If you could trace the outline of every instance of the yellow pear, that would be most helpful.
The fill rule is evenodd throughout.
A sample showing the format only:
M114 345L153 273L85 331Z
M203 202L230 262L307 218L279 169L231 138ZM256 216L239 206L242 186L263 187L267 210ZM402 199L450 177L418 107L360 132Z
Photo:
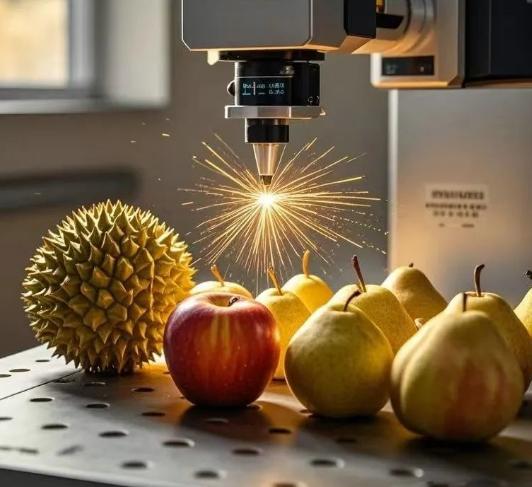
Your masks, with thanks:
M528 330L528 334L532 336L532 287L525 296L519 305L515 308L515 312L518 317ZM532 271L529 270L526 275L532 280Z
M362 292L352 300L350 306L355 306L364 312L380 329L388 339L395 355L400 348L417 330L416 324L392 292L382 286L372 285L366 285L360 267L357 256L353 256L353 264L359 280L358 284L345 286L338 291L330 300L330 304L340 304L345 303L350 296L358 289Z
M403 425L412 431L438 439L456 441L480 441L494 436L514 419L521 405L524 384L520 368L513 354L501 336L496 325L484 312L467 310L468 295L460 296L462 311L455 313L441 313L424 325L422 329L404 345L394 359L391 377L391 400L394 411Z
M280 285L274 270L270 267L268 274L274 286L275 287L266 290L257 296L256 300L266 306L270 311L276 320L280 333L280 354L278 366L274 374L275 379L285 379L284 363L284 359L289 342L296 331L300 328L310 315L309 311L301 300L292 292L283 290Z
M527 388L532 378L532 340L523 324L516 315L508 303L501 297L492 293L486 293L481 290L480 279L481 271L486 266L480 265L475 268L474 278L475 286L475 292L467 292L468 298L468 309L482 311L487 314L497 327L500 333L514 354L521 369L523 374L525 387ZM462 308L462 295L457 295L449 304L445 312L451 312L460 313Z
M296 333L289 344L285 360L286 377L289 387L297 399L311 412L328 417L336 418L373 415L383 407L389 396L389 380L393 354L388 340L375 324L361 310L348 305L358 290L343 304L339 303L327 304L314 313Z
M408 266L401 266L394 270L385 280L381 285L393 292L413 320L419 319L422 323L428 321L446 308L447 302L439 292L435 288L424 273L412 264Z
M190 292L192 295L209 292L222 292L240 295L249 298L253 298L252 294L245 288L239 284L233 282L225 281L217 265L213 265L210 269L216 280L203 282L195 286Z
M303 255L302 260L302 269L303 273L294 276L285 283L282 289L291 292L301 299L311 313L329 301L333 293L325 281L319 277L310 274L309 267L310 250L306 250Z

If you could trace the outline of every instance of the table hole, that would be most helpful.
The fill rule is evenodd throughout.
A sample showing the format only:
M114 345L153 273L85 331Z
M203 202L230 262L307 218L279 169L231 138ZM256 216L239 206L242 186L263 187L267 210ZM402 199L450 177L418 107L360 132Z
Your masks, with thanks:
M50 359L38 359L34 361L37 363L45 363L50 362Z
M269 429L269 433L272 434L279 434L283 435L287 434L291 434L292 432L290 429L281 427L272 427L270 428Z
M424 474L423 470L419 468L397 467L398 468L393 468L389 470L390 475L400 477L408 477L421 478Z
M262 452L260 449L251 447L246 447L242 448L237 448L232 451L233 454L241 456L256 456L261 454Z
M49 397L38 397L30 399L30 402L38 403L42 403L49 402L53 401L53 398Z
M199 479L218 479L222 478L222 472L215 470L200 470L195 473L195 477Z
M336 442L340 444L353 444L357 443L357 439L355 437L349 436L344 436L336 438Z
M318 458L311 460L310 464L315 467L324 467L328 468L341 467L343 463L341 460L333 458Z
M58 457L59 456L69 456L74 455L84 450L84 447L81 445L73 445L68 447L67 447L57 452Z
M154 411L147 411L142 413L142 416L151 417L161 417L165 416L165 414L164 412Z
M510 461L510 463L511 467L520 470L531 470L532 468L532 463L526 460L516 459L518 460L514 460Z
M149 387L137 387L132 389L132 392L140 393L144 393L153 392L154 390L153 388Z
M107 385L106 382L102 381L90 381L83 384L84 387L103 387Z
M36 449L32 448L21 447L20 449L19 447L19 452L24 454L28 454L35 455L39 453L40 452Z
M118 438L127 436L129 434L125 431L119 430L113 430L109 431L105 431L100 433L99 436L103 438Z
M14 373L18 373L29 372L30 370L31 369L24 368L15 368L17 369L12 369L8 371Z
M163 446L167 447L176 448L189 448L194 447L195 443L192 440L184 438L182 439L178 439L170 440L163 442Z
M7 421L9 421L13 419L12 417L4 416L0 416L0 422Z
M108 403L90 403L86 405L86 408L93 409L105 409L110 407L110 404Z
M66 429L69 427L65 424L61 423L49 423L51 424L46 424L42 426L42 429L45 430L59 430Z
M7 374L3 373L1 375L0 373L0 378L7 378L11 377L11 374Z
M147 469L148 467L148 463L144 461L134 460L132 461L128 461L121 464L122 468L127 469L136 469L138 470L143 469Z
M205 422L212 424L228 424L229 422L226 418L216 417L211 417L213 418L209 418L205 419Z
M75 382L75 379L71 378L59 378L61 379L54 380L53 383L60 384L66 384Z

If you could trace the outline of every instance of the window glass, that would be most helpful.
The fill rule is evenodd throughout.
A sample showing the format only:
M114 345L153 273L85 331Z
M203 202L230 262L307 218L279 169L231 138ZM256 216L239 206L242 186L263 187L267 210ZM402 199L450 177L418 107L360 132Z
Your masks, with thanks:
M0 86L5 87L54 88L66 86L69 80L68 45L68 16L69 4L68 0L0 0Z

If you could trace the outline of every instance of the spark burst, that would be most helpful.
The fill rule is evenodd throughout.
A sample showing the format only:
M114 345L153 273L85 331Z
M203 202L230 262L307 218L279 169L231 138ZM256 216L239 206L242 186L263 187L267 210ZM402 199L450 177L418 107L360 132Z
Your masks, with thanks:
M362 244L349 236L354 233L355 217L364 213L378 198L369 196L368 191L351 189L353 185L363 180L364 176L355 176L338 179L334 176L337 166L351 163L362 156L332 159L334 146L319 154L312 151L317 139L310 141L279 167L271 186L267 188L259 181L255 173L242 163L238 156L219 136L215 136L222 146L216 148L203 141L203 145L209 154L206 158L193 157L194 162L213 174L214 178L202 177L194 188L181 190L195 195L196 199L181 204L205 215L198 227L200 234L196 242L202 245L202 258L212 265L224 255L248 271L255 271L258 279L271 264L278 269L280 274L285 270L294 266L305 249L310 249L326 263L330 263L333 247L342 243L361 248Z

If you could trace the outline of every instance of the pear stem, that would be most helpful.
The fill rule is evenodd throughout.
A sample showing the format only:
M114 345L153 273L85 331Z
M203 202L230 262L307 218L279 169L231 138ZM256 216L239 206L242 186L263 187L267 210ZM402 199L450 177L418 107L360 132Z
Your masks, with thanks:
M481 273L485 266L484 264L481 264L476 266L474 273L474 279L476 295L478 297L482 297L482 291L480 281Z
M283 292L276 274L274 269L272 268L274 267L269 267L267 271L269 277L280 296L283 296Z
M364 279L361 270L358 258L355 254L352 259L353 263L353 266L357 275L358 279L358 285L362 292L367 292L367 291Z
M463 293L462 296L462 312L464 312L464 314L467 310L467 303L468 297L467 293Z
M309 269L310 250L305 250L302 257L302 267L303 273L306 278L308 278L310 274Z
M412 262L407 266L410 268L414 268L414 263Z
M528 270L525 275L527 277L532 280L532 270Z
M360 289L359 291L358 288L348 299L346 302L344 307L343 310L345 312L347 311L349 306L352 301L352 300L361 295Z
M210 267L211 272L217 281L223 286L224 286L225 282L223 277L217 265L215 264Z

